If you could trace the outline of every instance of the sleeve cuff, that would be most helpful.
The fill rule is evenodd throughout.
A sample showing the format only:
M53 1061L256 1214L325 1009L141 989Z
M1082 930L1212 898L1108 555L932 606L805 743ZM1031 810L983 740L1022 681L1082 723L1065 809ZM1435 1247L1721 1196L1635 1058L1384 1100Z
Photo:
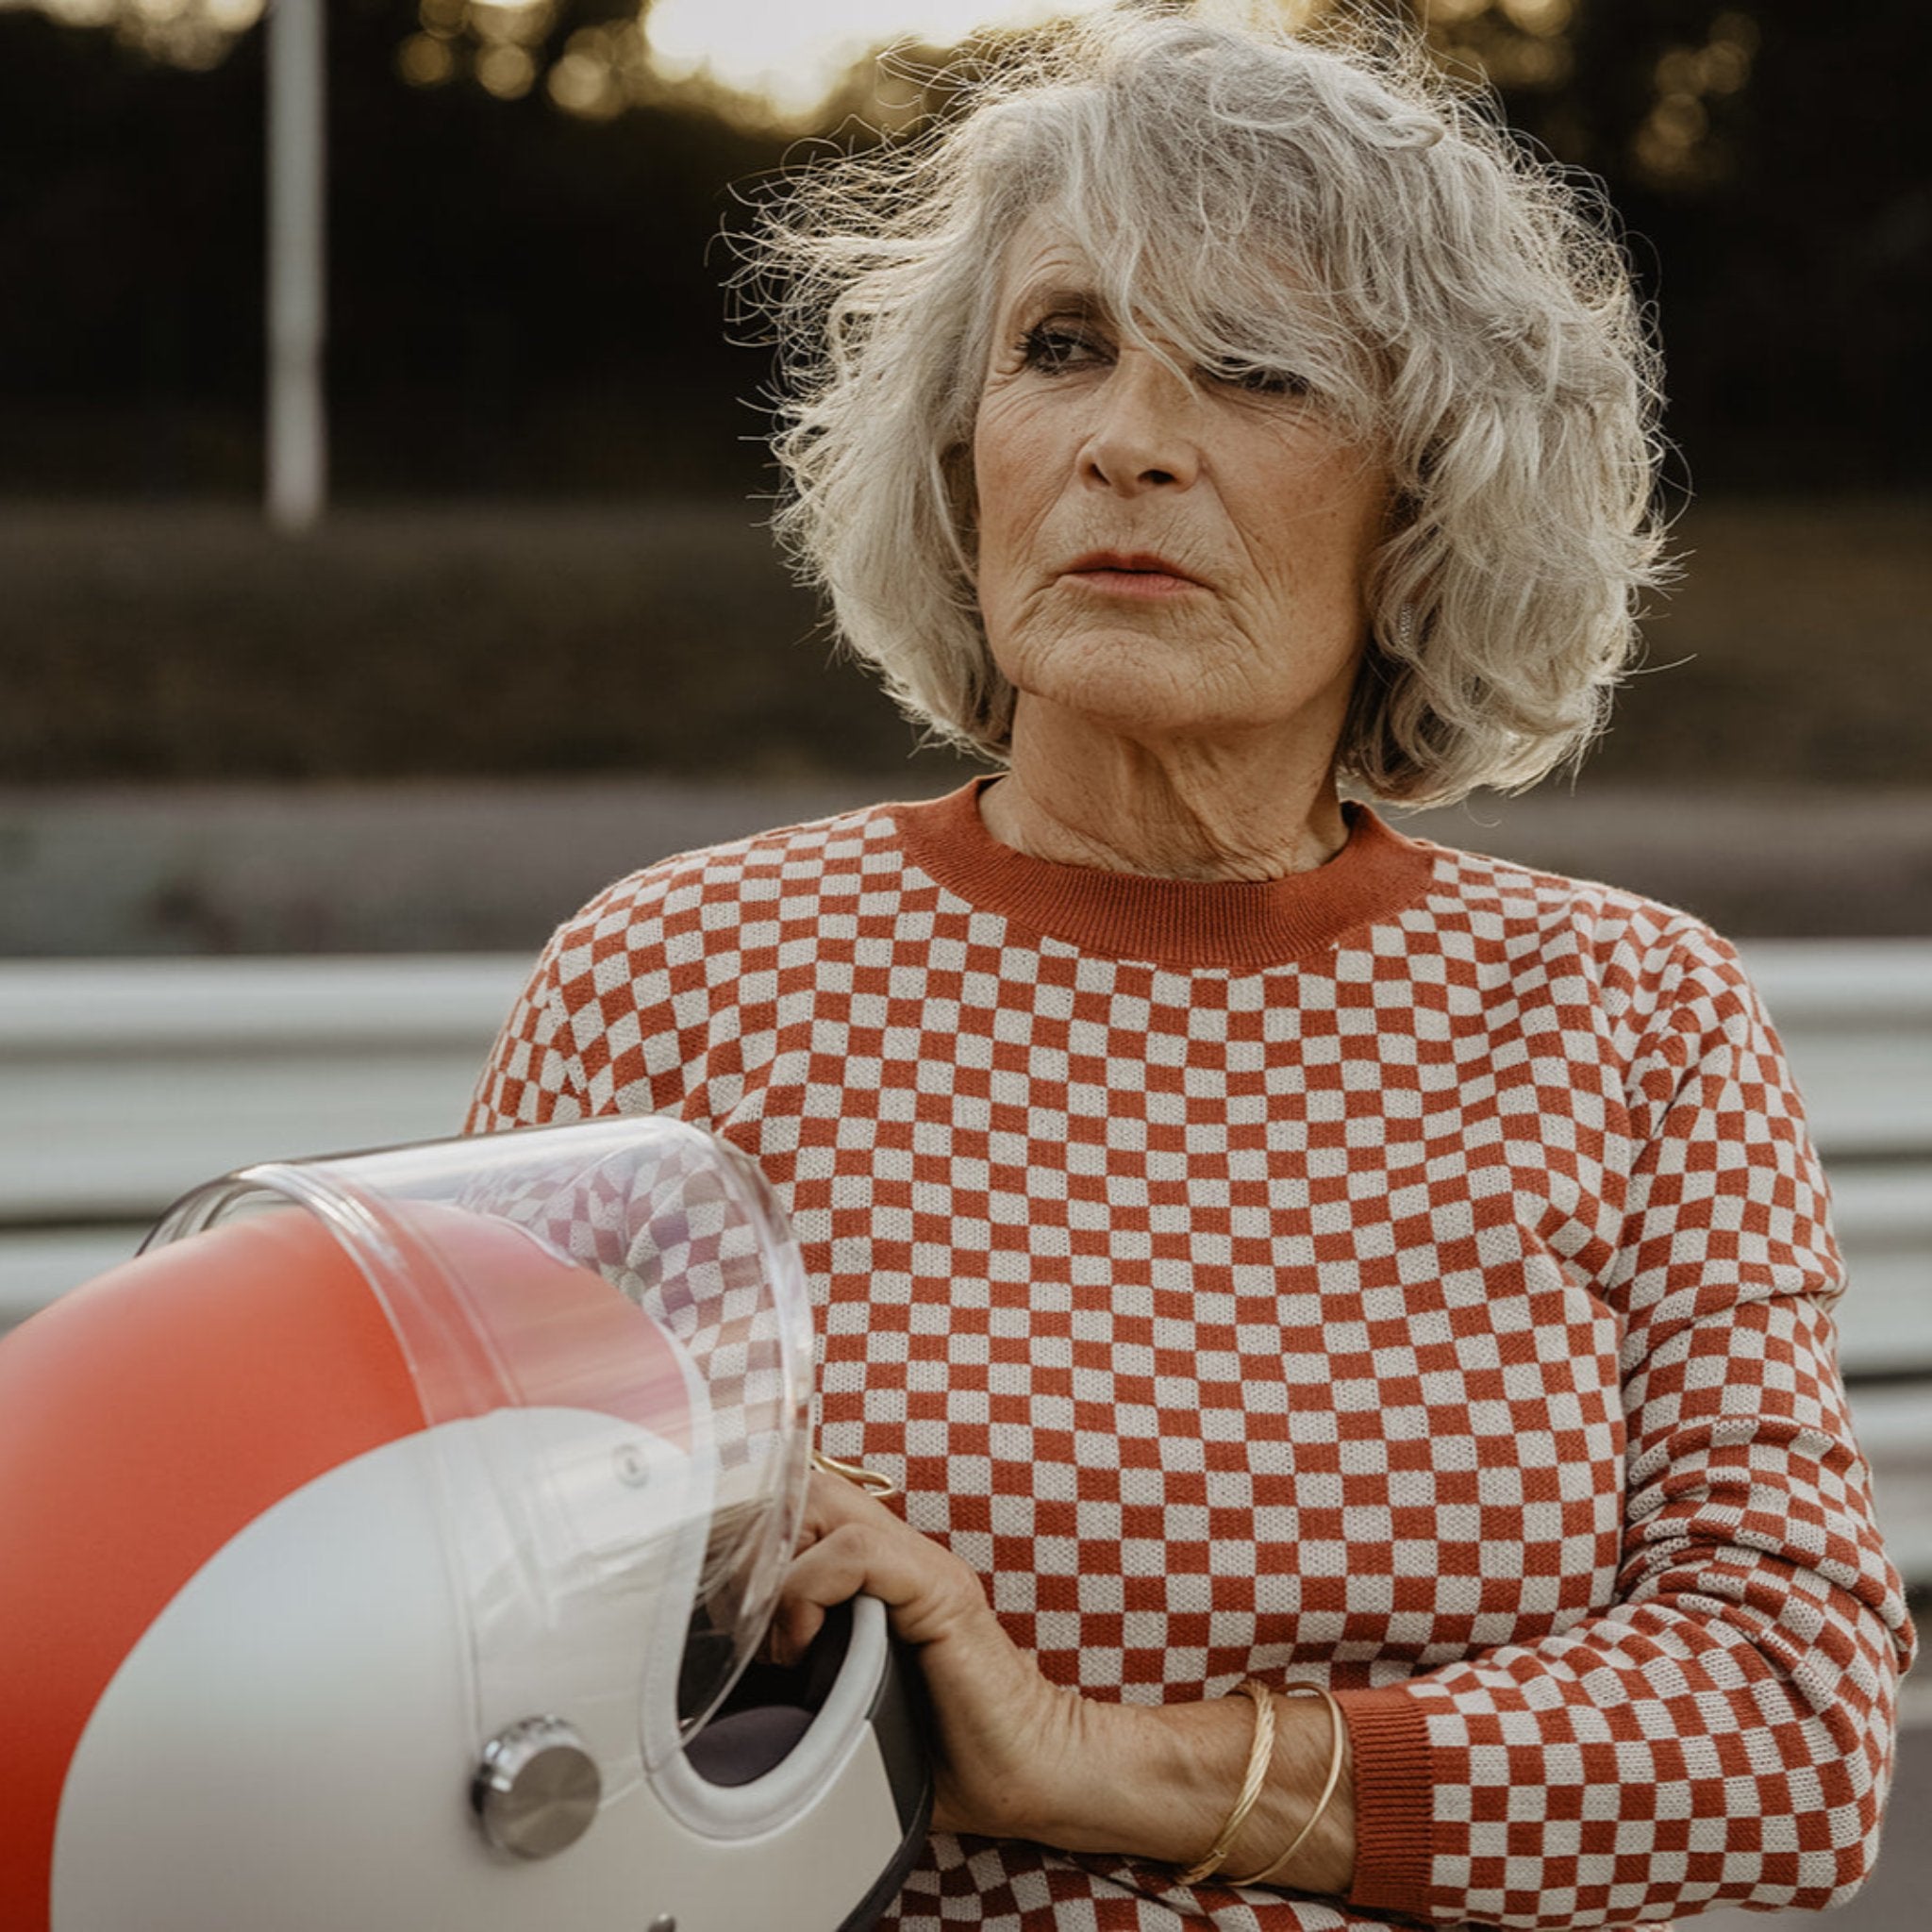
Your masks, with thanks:
M1356 1864L1348 1901L1362 1907L1429 1917L1435 1826L1426 1722L1417 1700L1401 1685L1336 1693L1350 1732L1356 1824Z

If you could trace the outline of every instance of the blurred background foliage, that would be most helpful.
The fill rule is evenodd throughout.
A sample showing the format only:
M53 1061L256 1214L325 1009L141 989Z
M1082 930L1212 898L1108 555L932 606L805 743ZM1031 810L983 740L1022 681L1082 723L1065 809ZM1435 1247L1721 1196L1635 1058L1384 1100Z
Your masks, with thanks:
M745 186L832 142L864 142L946 109L939 48L908 44L882 68L860 39L772 75L680 48L705 0L335 0L329 10L329 410L336 514L308 540L275 539L258 523L263 379L263 71L260 0L0 0L0 655L11 694L0 716L0 776L28 781L880 765L904 758L906 728L840 671L756 526L773 479L759 439L764 352L726 341L719 230L746 221ZM1689 666L1634 685L1600 762L1612 775L1903 783L1924 780L1923 708L1899 700L1924 649L1926 491L1932 484L1932 187L1921 100L1932 30L1920 0L1413 0L1450 71L1492 85L1512 125L1607 187L1664 337L1690 578L1653 631L1653 662ZM1009 37L986 32L973 51L996 60Z
M761 467L741 397L757 390L762 359L724 343L716 233L740 211L729 186L779 165L803 134L900 125L939 105L905 71L881 77L869 56L786 111L653 51L649 0L337 0L330 11L330 390L338 490L350 496L433 491L671 491L756 485ZM1922 488L1932 478L1932 365L1923 337L1932 300L1932 176L1923 135L1927 20L1920 0L1416 0L1433 41L1451 68L1492 80L1514 125L1607 184L1662 326L1672 376L1671 427L1700 490ZM0 12L0 491L248 491L259 465L262 80L258 0L19 0Z

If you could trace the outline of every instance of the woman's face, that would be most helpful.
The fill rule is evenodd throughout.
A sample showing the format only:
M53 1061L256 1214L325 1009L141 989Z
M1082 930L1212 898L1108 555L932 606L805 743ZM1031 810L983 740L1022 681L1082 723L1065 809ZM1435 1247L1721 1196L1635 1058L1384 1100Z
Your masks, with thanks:
M1186 382L1105 312L1084 257L1038 218L1008 250L974 440L979 603L993 658L1017 691L1137 740L1228 735L1284 728L1332 755L1365 634L1364 572L1382 533L1391 492L1383 469L1289 377L1198 371Z

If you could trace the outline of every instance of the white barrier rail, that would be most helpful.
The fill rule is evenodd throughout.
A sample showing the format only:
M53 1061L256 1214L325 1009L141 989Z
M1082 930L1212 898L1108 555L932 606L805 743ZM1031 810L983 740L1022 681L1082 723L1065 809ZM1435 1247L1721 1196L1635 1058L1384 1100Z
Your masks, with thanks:
M436 1137L457 1131L486 1051L529 970L525 956L376 956L373 958L0 961L0 1328L18 1321L69 1287L127 1257L165 1204L194 1184L247 1162ZM1932 941L1757 942L1744 951L1793 1064L1828 1169L1854 1286L1840 1306L1841 1357L1890 1542L1913 1581L1932 1585Z

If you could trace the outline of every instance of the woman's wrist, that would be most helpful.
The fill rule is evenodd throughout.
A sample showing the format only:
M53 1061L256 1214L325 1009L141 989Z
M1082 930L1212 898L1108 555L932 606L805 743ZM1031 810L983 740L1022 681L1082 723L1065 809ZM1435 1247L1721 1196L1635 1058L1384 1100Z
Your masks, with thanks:
M1119 1854L1184 1867L1196 1859L1219 1833L1243 1778L1254 1725L1254 1709L1245 1696L1167 1706L1128 1705L1081 1698L1079 1743L1066 1774L1057 1780L1052 1810L1040 1836L1047 1841L1072 1851Z
M1149 1707L1080 1699L1079 1729L1069 1767L1033 1834L1066 1850L1124 1855L1189 1868L1218 1840L1243 1783L1256 1738L1256 1712L1245 1696ZM1229 1847L1219 1875L1253 1874L1268 1868L1314 1818L1334 1757L1333 1713L1324 1699L1275 1696L1275 1736L1260 1793ZM1346 1892L1354 1869L1352 1772L1344 1728L1341 1771L1325 1807L1292 1858L1267 1881L1285 1888L1335 1895Z
M1326 1696L1301 1694L1277 1698L1274 1774L1248 1823L1230 1848L1223 1872L1246 1876L1249 1881L1330 1895L1345 1895L1353 1880L1355 1857L1353 1764L1348 1732L1339 1706Z

